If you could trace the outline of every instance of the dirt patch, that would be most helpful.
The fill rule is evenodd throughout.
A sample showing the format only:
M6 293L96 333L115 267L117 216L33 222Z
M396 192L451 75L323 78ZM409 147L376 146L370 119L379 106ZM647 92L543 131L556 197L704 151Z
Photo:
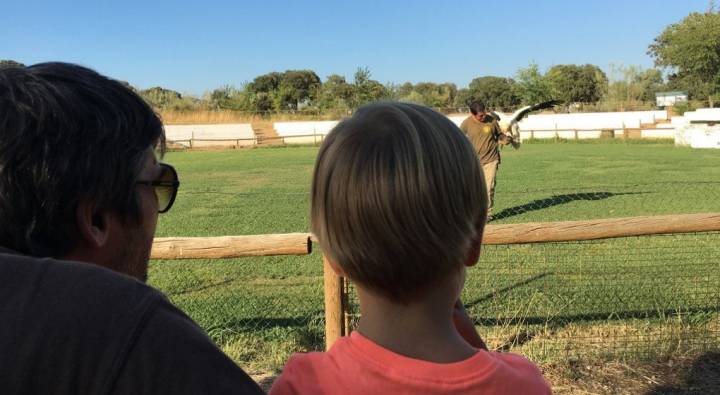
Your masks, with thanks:
M272 386L272 385L277 377L277 374L271 373L255 372L251 372L253 373L248 373L251 378L261 387L263 391L268 392Z
M545 376L552 386L554 394L635 394L658 395L703 394L718 393L720 386L720 352L709 352L693 357L677 357L664 361L655 361L640 363L604 362L589 362L575 359L556 364L543 366Z

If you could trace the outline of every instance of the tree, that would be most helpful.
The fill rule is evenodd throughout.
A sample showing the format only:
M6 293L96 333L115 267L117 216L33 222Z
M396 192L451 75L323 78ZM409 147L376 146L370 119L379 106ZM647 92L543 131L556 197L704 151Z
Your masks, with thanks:
M472 101L480 101L490 108L495 109L500 109L506 111L511 110L520 103L520 99L516 94L514 85L515 81L509 78L493 76L486 76L473 79L469 85L468 98Z
M308 70L288 70L281 76L278 90L282 108L298 109L300 103L312 101L317 97L318 91L321 85L320 79L314 71Z
M475 99L470 90L466 88L463 88L458 90L458 91L453 102L454 107L459 109L463 107L468 107Z
M368 68L358 68L354 74L353 91L353 96L350 104L352 108L356 108L364 104L379 100L388 96L388 91L385 86L377 81L371 79L371 74Z
M550 68L545 76L551 88L553 98L560 100L566 103L595 103L603 96L607 89L607 78L604 72L596 66L588 64L582 66L569 64L570 65L557 65Z
M607 93L603 99L612 107L617 108L621 111L626 110L626 106L636 106L640 103L654 102L655 98L655 93L663 89L664 85L663 77L661 71L657 69L644 69L639 66L627 66L610 64L610 80Z
M451 83L444 83L440 84L429 82L421 82L414 85L407 82L396 89L395 96L398 100L416 103L437 108L447 108L453 106L454 101L457 94L457 88L455 84Z
M713 12L705 13L692 13L678 23L668 26L654 41L649 47L648 53L654 60L656 66L662 67L671 71L671 80L677 85L686 88L693 98L710 100L711 107L713 103L713 95L720 91L720 14Z
M19 62L17 62L13 60L0 60L0 69L7 68L13 68L13 67L17 68L21 68L26 67L25 65Z
M245 88L241 88L239 89L229 85L227 85L212 91L207 99L207 104L210 109L217 110L235 110L254 111L255 107L253 103L253 95Z
M172 90L163 88L158 86L139 91L140 96L153 107L157 109L168 109L174 102L179 101L183 96L179 93Z
M263 112L273 109L277 111L290 109L296 110L300 104L310 102L316 98L321 85L320 79L314 71L308 70L288 70L282 73L273 72L258 76L253 81L247 85L246 89L250 96L255 110Z
M257 93L261 92L268 93L272 92L277 90L280 84L280 81L282 77L281 73L275 72L264 74L256 77L252 82L247 85L247 89L252 92Z
M340 109L345 110L350 108L350 103L353 96L353 89L352 85L348 84L345 77L336 74L332 74L326 78L320 89L320 94L318 100L318 105L321 110Z
M553 98L551 85L542 74L539 70L539 66L535 63L531 63L527 68L522 68L517 72L516 79L516 90L523 103L527 105L547 101Z

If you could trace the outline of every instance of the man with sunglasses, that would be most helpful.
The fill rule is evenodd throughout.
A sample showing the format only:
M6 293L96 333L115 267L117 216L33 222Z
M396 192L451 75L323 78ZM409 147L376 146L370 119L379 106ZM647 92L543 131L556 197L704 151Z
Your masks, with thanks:
M165 140L161 122L148 105L126 86L88 69L66 63L47 63L0 70L0 392L4 394L26 393L83 394L148 394L261 393L259 387L212 343L198 325L171 304L162 294L144 284L158 215L171 209L180 183L174 167L157 161L156 152L163 155Z

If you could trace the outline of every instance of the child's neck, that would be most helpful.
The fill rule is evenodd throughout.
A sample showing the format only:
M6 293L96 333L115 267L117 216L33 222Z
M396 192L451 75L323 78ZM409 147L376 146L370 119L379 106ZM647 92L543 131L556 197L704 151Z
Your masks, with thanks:
M452 317L454 301L442 295L425 295L425 299L408 305L393 304L386 299L358 288L362 315L357 330L366 337L384 348L407 357L438 363L449 363L463 361L478 352L461 337L454 325Z

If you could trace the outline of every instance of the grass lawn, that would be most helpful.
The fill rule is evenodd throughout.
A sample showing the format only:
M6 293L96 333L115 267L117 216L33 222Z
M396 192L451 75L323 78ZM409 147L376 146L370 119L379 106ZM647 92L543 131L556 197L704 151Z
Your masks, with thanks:
M598 358L605 360L648 358L703 350L720 345L720 262L719 233L646 237L584 242L485 247L479 264L470 269L463 299L491 347L521 352L548 365L569 358ZM505 150L498 178L495 212L498 224L682 213L720 212L720 152L716 150L695 150L664 144L613 143L526 144L519 151ZM177 305L202 325L233 359L250 372L271 372L279 370L290 353L323 348L322 265L318 251L309 256L151 262L150 283L164 291ZM178 198L171 212L161 215L157 236L211 236L296 232L308 231L309 184L317 147L285 147L213 152L172 152L164 159L177 167L182 183Z

